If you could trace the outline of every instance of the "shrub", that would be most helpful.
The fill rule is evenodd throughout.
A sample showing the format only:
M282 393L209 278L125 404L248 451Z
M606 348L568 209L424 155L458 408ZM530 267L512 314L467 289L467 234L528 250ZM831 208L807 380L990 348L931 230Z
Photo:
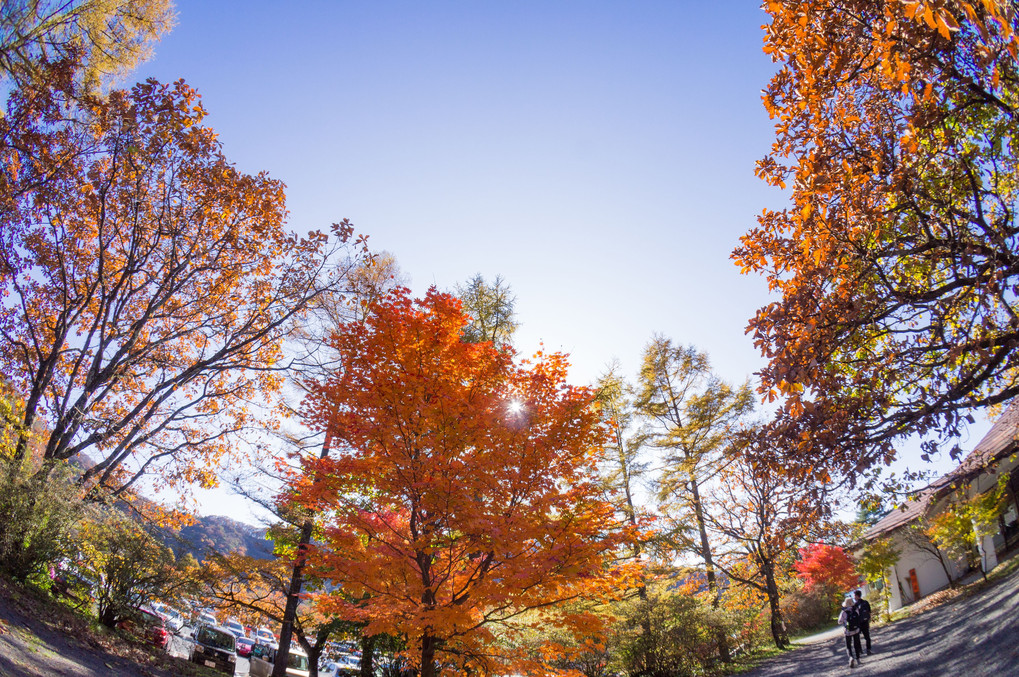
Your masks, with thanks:
M54 467L47 482L40 482L30 463L17 464L6 456L0 464L0 568L11 577L22 580L32 575L47 571L48 567L67 555L72 533L82 512L82 503L69 468L64 464Z
M672 677L701 674L712 669L719 660L719 636L733 636L733 629L723 613L712 608L693 596L666 592L658 595L650 595L646 602L635 602L622 625L618 640L617 660L625 673L644 675L648 677ZM649 634L645 632L645 628L651 629Z
M782 613L787 625L787 631L792 635L799 634L824 627L832 623L831 595L822 585L811 589L802 588L794 590L786 594L782 600Z

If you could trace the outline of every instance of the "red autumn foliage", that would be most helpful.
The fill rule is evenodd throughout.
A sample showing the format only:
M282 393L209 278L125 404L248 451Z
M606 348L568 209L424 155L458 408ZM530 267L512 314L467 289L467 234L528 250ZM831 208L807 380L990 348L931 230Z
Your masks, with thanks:
M792 566L805 583L805 587L809 590L824 586L840 591L847 591L858 585L859 579L852 559L841 547L815 543L799 549L799 560Z

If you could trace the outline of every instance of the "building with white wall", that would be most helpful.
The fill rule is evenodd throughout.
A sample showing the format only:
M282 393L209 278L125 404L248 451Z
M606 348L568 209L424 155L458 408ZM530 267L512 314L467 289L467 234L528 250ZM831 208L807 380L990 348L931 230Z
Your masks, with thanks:
M999 418L985 436L955 470L920 491L904 505L891 511L866 531L863 541L872 541L879 538L890 538L899 555L898 561L886 572L889 583L889 610L893 611L946 587L970 571L972 560L986 573L997 565L999 553L1019 542L1019 434L1019 404L1013 402ZM953 501L977 496L995 489L1002 474L1007 477L1008 505L994 533L982 537L978 543L974 543L974 557L951 558L924 538L918 527L926 520L949 508Z

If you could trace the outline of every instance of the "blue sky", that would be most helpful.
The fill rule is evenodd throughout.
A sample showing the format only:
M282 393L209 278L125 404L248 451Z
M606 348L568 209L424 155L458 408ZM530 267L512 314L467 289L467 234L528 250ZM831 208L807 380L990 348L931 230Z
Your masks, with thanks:
M773 129L759 98L775 67L761 49L765 14L750 0L646 2L241 2L178 0L178 24L133 79L185 80L200 91L228 158L245 172L265 171L286 183L292 228L304 232L349 217L374 249L393 252L419 295L433 284L445 290L477 273L503 276L517 295L517 348L526 355L540 346L570 353L576 383L591 383L614 357L634 374L644 344L655 331L709 352L716 370L729 381L742 381L763 364L744 330L748 319L768 299L764 280L741 276L728 255L764 207L783 205L783 195L754 178L754 162L768 151ZM236 513L238 507L220 494L205 495L204 511Z

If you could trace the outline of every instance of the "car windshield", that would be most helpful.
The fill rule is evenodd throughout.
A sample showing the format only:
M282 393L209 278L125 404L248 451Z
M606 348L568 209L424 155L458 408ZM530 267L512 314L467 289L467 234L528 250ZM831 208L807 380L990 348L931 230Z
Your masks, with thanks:
M300 670L308 670L309 666L309 662L307 656L300 654L290 653L288 657L288 661L287 663L288 667Z
M233 635L207 626L202 626L199 630L198 634L196 638L199 643L216 648L231 651L235 651L235 639Z
M145 611L140 610L138 613L141 622L151 625L163 625L163 620L156 615Z

